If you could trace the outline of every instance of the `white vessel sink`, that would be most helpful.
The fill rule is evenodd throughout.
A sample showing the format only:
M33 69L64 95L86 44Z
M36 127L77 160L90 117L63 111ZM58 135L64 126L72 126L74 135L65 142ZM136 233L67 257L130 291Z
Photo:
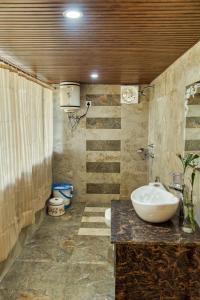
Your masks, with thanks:
M131 200L134 208L139 217L145 221L153 223L161 223L166 221L172 218L176 212L179 204L179 199L172 194L168 192L163 187L156 187L152 185L147 185L139 188L133 191L131 195Z

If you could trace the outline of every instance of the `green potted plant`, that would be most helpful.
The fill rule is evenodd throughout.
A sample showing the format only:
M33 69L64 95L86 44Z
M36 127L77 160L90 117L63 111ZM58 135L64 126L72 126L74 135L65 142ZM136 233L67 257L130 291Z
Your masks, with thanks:
M196 173L199 167L198 166L198 161L196 161L200 158L199 154L187 153L183 156L181 154L177 154L177 155L181 162L183 167L183 171L184 181L182 189L183 196L184 214L184 218L182 228L184 232L191 233L195 231L194 209L193 198L193 191Z

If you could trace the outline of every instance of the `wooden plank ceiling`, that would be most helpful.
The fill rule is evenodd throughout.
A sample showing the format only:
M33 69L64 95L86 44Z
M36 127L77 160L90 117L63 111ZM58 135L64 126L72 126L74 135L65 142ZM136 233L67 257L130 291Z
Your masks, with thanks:
M32 72L50 83L56 83L63 81L94 82L90 77L91 71L96 71L100 74L97 83L149 83L188 49L200 39L200 0L124 0L78 0L74 1L64 0L19 0L1 0L0 5L0 55L17 62L27 70ZM63 11L74 6L83 12L83 17L78 20L70 20L63 17Z

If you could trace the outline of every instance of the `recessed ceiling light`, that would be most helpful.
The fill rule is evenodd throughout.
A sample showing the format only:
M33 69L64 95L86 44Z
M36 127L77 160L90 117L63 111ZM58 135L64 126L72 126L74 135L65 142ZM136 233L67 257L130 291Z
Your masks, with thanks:
M96 72L92 73L91 73L90 77L93 79L97 79L99 77L98 73L94 73Z
M67 10L63 12L63 15L68 18L73 19L77 19L81 17L83 16L81 15L83 15L81 11L75 10L74 10L70 9L72 10Z

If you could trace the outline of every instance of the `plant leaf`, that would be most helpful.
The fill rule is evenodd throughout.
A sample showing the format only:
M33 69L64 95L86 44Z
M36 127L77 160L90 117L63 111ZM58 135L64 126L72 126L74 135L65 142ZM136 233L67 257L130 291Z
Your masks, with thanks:
M199 158L199 155L197 154L193 154L193 156L191 162Z
M192 153L188 153L187 155L186 153L185 160L185 168L189 165L192 160L193 154Z
M192 163L195 159L199 158L199 155L198 154L188 153L187 155L186 153L185 159L184 172L185 172L187 167L189 166L193 167Z

